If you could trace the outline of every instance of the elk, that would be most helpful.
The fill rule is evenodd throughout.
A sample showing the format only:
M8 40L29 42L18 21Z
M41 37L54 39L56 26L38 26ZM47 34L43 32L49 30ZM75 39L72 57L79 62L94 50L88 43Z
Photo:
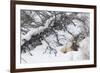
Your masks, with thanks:
M63 53L66 53L70 51L78 51L78 47L80 47L74 42L68 42L63 48L62 47L60 51Z
M73 39L66 43L64 47L60 49L62 50L60 50L62 53L66 53L70 51L78 51L79 46L78 41L78 40L75 36Z

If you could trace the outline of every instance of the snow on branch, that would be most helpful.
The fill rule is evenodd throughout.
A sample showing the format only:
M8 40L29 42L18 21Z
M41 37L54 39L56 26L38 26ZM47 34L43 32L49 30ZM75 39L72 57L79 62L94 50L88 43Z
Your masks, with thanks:
M39 33L44 31L44 29L48 28L48 27L54 19L56 17L53 16L46 20L45 24L44 22L44 26L41 26L37 28L34 28L31 30L25 35L24 35L21 37L22 43L21 45L23 45L24 41L23 43L23 39L28 40L26 41L30 40L32 35L41 34Z

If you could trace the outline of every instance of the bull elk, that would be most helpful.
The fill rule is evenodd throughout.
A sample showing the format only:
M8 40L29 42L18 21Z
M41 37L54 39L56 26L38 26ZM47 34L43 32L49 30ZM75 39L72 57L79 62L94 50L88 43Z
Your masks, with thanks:
M63 48L62 47L60 51L63 53L66 53L70 51L78 51L79 45L78 46L77 42L73 41L74 42L68 42Z

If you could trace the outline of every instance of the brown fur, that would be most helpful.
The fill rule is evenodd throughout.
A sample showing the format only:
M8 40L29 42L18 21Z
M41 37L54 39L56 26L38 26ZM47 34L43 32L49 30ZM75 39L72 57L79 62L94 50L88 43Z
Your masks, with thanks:
M62 47L60 51L63 53L66 53L73 50L71 49L73 48L69 48L65 47L63 49Z

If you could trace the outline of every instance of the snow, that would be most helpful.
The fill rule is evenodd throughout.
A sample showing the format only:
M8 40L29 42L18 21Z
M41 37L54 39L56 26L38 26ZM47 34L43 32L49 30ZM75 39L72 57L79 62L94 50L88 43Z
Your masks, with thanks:
M36 35L36 34L41 32L45 29L48 28L49 24L54 18L54 16L52 17L50 17L46 22L44 25L45 26L41 26L37 28L34 28L31 30L25 35L21 35L21 45L25 44L24 43L23 39L28 40L30 40L32 35Z
M77 26L73 26L75 25L71 24L69 25L68 25L67 29L72 33L75 35L78 35L81 31L81 29Z
M80 42L79 43L81 49L79 50L81 50L83 54L83 58L86 59L88 59L90 55L90 39L91 38L87 37Z
M38 22L42 22L41 18L37 15L35 16L34 17L34 21Z
M70 51L66 53L62 53L60 50L66 46L66 47L70 47L71 43L72 44L68 38L72 39L70 38L72 38L70 34L69 36L67 32L66 33L63 31L59 31L57 32L59 36L58 38L65 38L65 36L67 40L62 40L62 43L61 41L59 42L65 45L61 46L57 46L55 43L55 39L56 39L54 35L50 35L50 36L46 38L50 44L51 46L52 47L57 50L57 55L56 57L53 51L52 51L50 55L49 51L48 49L46 53L44 53L44 52L47 46L48 46L45 41L42 41L42 45L37 46L34 50L30 51L33 55L34 56L30 56L28 52L24 54L21 54L21 57L26 61L28 61L26 62L30 64L35 63L45 63L60 62L75 61L84 60L89 58L85 57L85 55L88 55L89 57L89 46L86 45L89 44L89 37L86 38L80 42L79 43L80 47L78 49L80 50L76 51ZM22 60L21 59L22 63L26 63Z
M74 24L79 27L80 27L84 24L82 22L77 20L78 19L73 19Z
M40 41L42 42L42 45L35 46L37 47L30 51L30 52L33 56L30 55L29 52L25 53L22 53L21 56L22 60L21 58L21 63L26 63L26 62L30 64L35 63L48 63L57 62L61 62L76 61L85 60L89 59L90 55L90 48L89 50L90 46L89 48L90 41L89 43L90 40L89 37L87 37L78 43L79 45L78 51L75 51L71 50L66 53L61 52L61 49L65 48L69 48L67 49L71 48L73 36L67 32L69 31L70 32L75 36L76 36L84 31L85 32L83 29L84 29L83 25L84 24L76 19L73 19L75 20L71 20L76 24L74 26L73 23L71 23L66 27L68 31L67 31L59 30L55 30L55 31L58 35L59 42L64 45L57 45L57 36L56 38L55 34L51 34L47 37L44 38L49 42L49 44L50 46L57 51L56 57L54 51L55 50L51 51L51 55L50 53L50 49L47 49L47 52L46 49L48 46L48 45L44 40ZM43 30L49 27L49 24L53 25L53 21L55 18L55 16L52 16L48 19L47 20L43 25L45 26L40 26L40 27L31 29L26 35L21 35L21 46L24 42L23 39L30 40L31 36L33 35L40 34L38 33L45 31ZM35 19L36 22L41 22L41 20L37 14L36 14L34 19ZM77 15L81 18L82 16L82 14ZM70 15L70 13L65 13L68 15ZM34 23L31 24L35 25ZM59 14L58 17L60 17Z
M27 63L31 64L32 63L48 63L57 62L61 62L74 61L85 60L82 58L83 54L81 50L77 51L71 51L65 54L60 52L59 49L60 48L57 48L58 52L57 51L57 56L56 56L53 54L49 54L47 53L43 54L44 51L46 47L45 48L45 44L44 46L42 45L43 46L39 46L33 51L30 52L34 55L32 56L31 56L27 53L28 54L23 54L21 55L23 59L24 58L27 62ZM22 63L24 63L23 60Z
M60 39L61 43L65 43L69 41L71 41L72 37L73 39L72 35L71 35L66 31L67 32L61 31L57 31L57 32L59 36L59 41Z

